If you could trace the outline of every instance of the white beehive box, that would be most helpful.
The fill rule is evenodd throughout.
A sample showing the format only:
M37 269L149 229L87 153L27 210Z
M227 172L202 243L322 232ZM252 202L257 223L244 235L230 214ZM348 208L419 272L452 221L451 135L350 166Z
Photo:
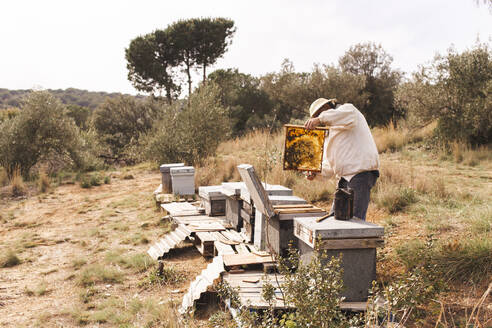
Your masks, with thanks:
M172 191L172 184L170 172L170 169L174 167L184 167L184 163L172 163L168 164L164 164L160 165L160 170L162 177L162 188L160 192L163 193L171 193Z
M192 166L184 166L182 167L171 167L170 171L172 183L172 193L179 195L195 195L195 186L194 177L195 171Z

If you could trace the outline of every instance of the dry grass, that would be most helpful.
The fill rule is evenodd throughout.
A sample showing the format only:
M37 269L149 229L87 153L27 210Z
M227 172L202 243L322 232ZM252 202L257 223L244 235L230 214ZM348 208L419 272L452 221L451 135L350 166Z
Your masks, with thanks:
M23 179L20 173L20 169L15 169L10 180L10 191L12 196L15 197L21 196L26 194L27 192L27 187L24 183Z
M44 170L41 170L39 173L38 182L38 184L37 182L39 192L44 193L46 193L49 189L51 185L50 179L49 177Z
M407 129L399 128L395 128L391 121L386 127L378 128L374 128L372 131L378 150L381 153L388 151L393 152L401 149L405 145L409 142L409 134Z
M454 141L451 145L451 150L450 152L453 160L457 163L461 163L465 165L474 166L478 165L484 161L488 161L492 160L492 151L489 146L482 146L475 148L473 148L467 144ZM444 148L441 152L447 153L448 151Z
M0 255L0 268L4 268L11 267L15 266L21 263L20 259L14 251L10 249L6 249L8 250L3 250L1 254Z
M0 187L4 187L4 186L8 185L9 181L7 173L5 169L1 167L0 168Z

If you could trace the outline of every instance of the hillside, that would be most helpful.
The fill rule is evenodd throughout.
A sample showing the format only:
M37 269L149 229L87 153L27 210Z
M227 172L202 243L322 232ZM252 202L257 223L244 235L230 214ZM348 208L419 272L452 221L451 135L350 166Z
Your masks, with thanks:
M172 313L189 284L207 263L193 247L184 248L173 254L165 265L165 281L155 277L156 265L146 254L147 247L170 229L154 206L152 192L160 182L160 174L155 165L141 165L137 167L99 173L111 176L111 183L89 189L82 189L73 174L58 179L65 182L48 193L33 195L26 199L3 198L0 202L0 260L11 259L13 265L0 269L0 325L7 327L29 326L40 327L52 326L77 327L89 324L101 327L178 327ZM378 254L378 281L388 284L420 261L419 254L432 254L432 260L446 272L446 290L437 297L459 327L487 287L492 269L492 158L490 150L462 152L459 158L427 151L420 143L406 145L399 151L381 154L382 174L374 193L367 220L385 226L385 246ZM294 193L326 208L330 203L335 181L310 183L295 173L280 170L282 136L256 132L243 138L225 142L220 146L218 155L196 170L197 185L206 185L229 181L240 180L235 165L245 162L252 163L269 183L281 183L294 189ZM432 302L424 307L418 321L407 326L434 327L440 310L440 303ZM215 327L207 321L211 313L218 311L216 307L197 314L189 327ZM492 307L489 299L480 310L483 318L492 318Z
M46 90L60 99L65 104L76 105L93 109L103 102L107 98L114 98L123 94L119 93L97 92L71 88L59 89L54 90L50 89ZM12 107L20 107L22 100L32 90L12 90L0 88L0 109ZM136 98L144 98L144 96L136 96Z

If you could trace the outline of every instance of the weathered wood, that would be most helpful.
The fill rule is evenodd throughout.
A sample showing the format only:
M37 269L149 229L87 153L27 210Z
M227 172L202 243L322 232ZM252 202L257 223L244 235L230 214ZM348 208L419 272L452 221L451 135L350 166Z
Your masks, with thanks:
M254 169L252 165L246 164L242 164L237 167L241 176L241 177L245 183L252 198L256 208L262 213L270 217L271 217L275 214L273 207L270 202L267 194L261 182L256 174Z
M272 256L267 257L265 256L258 256L254 254L250 253L244 254L224 255L224 265L227 267L245 265L256 264L269 263L274 262L274 260Z
M316 208L314 205L310 204L280 204L278 205L273 205L273 207L275 210L288 209L298 209L305 208L307 209Z
M375 224L357 219L353 219L345 221L336 220L332 217L329 217L321 222L315 222L319 216L314 216L312 217L296 218L294 222L294 232L296 236L307 244L314 248L315 244L315 240L336 239L350 239L373 238L378 238L384 236L384 228Z
M356 249L371 248L384 247L384 240L380 238L369 238L367 239L327 239L317 242L319 249Z
M163 208L167 214L168 214L173 217L184 216L193 216L200 215L200 212L197 207L194 206L187 202L171 202L173 203L161 204L161 208Z

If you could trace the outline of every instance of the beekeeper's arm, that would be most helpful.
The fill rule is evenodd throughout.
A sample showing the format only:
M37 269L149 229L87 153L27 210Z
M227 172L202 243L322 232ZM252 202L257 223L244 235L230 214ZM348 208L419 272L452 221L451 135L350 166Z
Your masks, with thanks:
M347 103L340 106L335 109L326 110L319 115L319 119L320 123L335 129L351 129L355 125L357 117L356 113L357 109L351 104Z

